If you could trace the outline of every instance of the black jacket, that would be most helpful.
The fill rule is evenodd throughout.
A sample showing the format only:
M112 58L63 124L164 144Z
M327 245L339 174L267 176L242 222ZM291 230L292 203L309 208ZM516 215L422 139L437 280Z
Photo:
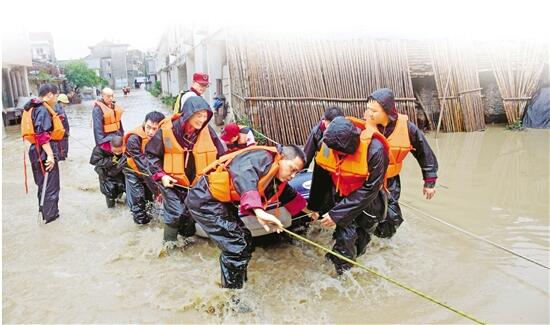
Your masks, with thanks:
M304 152L306 157L306 161L304 165L305 168L308 168L313 159L314 159L315 155L319 150L322 144L322 140L324 131L322 125L322 121L312 128L304 146Z
M108 152L104 150L97 145L93 150L90 159L90 164L96 167L95 169L98 174L102 173L105 177L116 177L122 175L123 170L126 165L126 158L124 155L116 156L112 153ZM114 160L113 157L117 157Z
M64 109L61 104L58 103L55 107L55 110L62 122L65 132L63 139L59 141L57 145L60 156L59 158L60 160L64 160L67 158L68 154L69 146L69 142L70 128L67 116Z
M346 227L356 219L364 210L373 215L383 219L384 201L385 196L382 191L386 171L389 163L388 152L380 140L373 138L369 146L367 157L369 176L362 186L345 197L340 197L337 193L329 172L316 165L314 169L310 194L309 199L308 208L314 211L319 211L323 205L327 192L332 194L334 198L335 204L329 212L329 214L335 223L341 227ZM325 143L332 149L343 152L349 151L350 147L357 148L357 143L359 138L359 134L342 129L340 133L339 126L340 118L336 118L331 124L329 128L330 132L326 132L324 136Z
M93 125L94 137L96 145L99 145L110 141L114 135L123 136L124 134L124 129L121 120L120 128L118 131L109 133L104 133L103 126L104 124L103 113L101 109L97 104L93 108L92 113ZM103 103L103 100L99 100Z
M132 158L140 171L144 171L148 173L149 168L148 161L146 157L144 152L141 152L142 143L142 139L139 135L133 134L128 137L126 145L126 149L125 156L128 158Z
M40 100L34 99L25 104L24 110L28 111L32 108L34 108L31 115L34 127L35 134L38 135L45 132L49 132L53 131L53 122L50 114L47 108L42 103ZM29 158L32 164L39 161L43 161L47 159L47 155L40 145L31 144L29 151ZM62 157L59 150L60 148L59 141L50 140L49 142L56 160L60 160Z
M191 150L196 142L200 130L195 131L190 137L186 136L183 128L186 121L196 112L207 108L208 114L208 120L203 124L202 128L208 127L210 134L218 152L217 157L223 155L225 150L216 133L208 124L213 115L209 105L202 97L194 96L186 100L184 105L182 114L173 124L172 131L178 142L183 148ZM147 144L145 150L145 154L148 161L148 171L150 175L155 176L159 173L163 173L164 146L163 139L163 130L159 129L153 138ZM193 180L196 174L194 162L194 159L188 159L188 164L185 172L189 180Z

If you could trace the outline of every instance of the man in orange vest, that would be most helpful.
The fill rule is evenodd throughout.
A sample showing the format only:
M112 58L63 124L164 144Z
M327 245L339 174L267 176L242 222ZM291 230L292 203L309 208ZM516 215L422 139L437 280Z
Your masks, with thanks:
M436 157L423 133L412 123L408 119L406 115L398 114L395 104L394 93L389 89L385 88L374 91L370 96L364 116L366 120L371 120L378 125L378 129L387 138L390 148L390 162L387 173L387 187L389 192L387 216L377 227L375 234L380 237L388 238L393 236L403 220L401 211L398 202L400 196L401 188L399 173L404 159L410 150L418 162L422 171L424 182L423 193L427 199L431 199L435 194L435 185L437 177L438 165Z
M330 124L325 132L322 145L315 159L316 163L308 203L308 208L313 211L319 211L323 206L323 200L328 192L332 195L334 204L321 220L321 225L328 227L336 226L333 236L335 240L333 250L353 260L365 253L367 245L370 241L370 235L380 220L384 219L386 196L383 189L386 170L388 165L388 149L386 140L377 130L375 125L366 125L362 120L350 118L337 117ZM351 268L350 264L327 253L326 258L332 261L338 274L342 273Z
M22 135L25 142L30 145L28 153L35 183L38 187L38 192L39 210L40 206L42 193L44 193L43 204L41 208L42 217L46 224L56 220L59 216L58 206L60 187L60 177L58 164L55 162L60 160L59 143L63 138L64 134L64 129L61 121L54 110L56 105L59 91L56 85L50 84L45 84L40 87L38 93L40 98L31 100L25 105L21 125ZM46 185L44 182L46 178L46 173L48 173Z
M109 143L110 145L110 151L105 150L100 146L96 146L93 150L90 159L90 164L95 166L94 170L95 170L99 177L100 192L105 195L108 208L114 208L116 199L121 197L125 190L125 179L123 169L126 164L126 158L123 154L123 138L117 135L112 137Z
M143 124L126 133L124 138L125 148L125 154L127 158L127 166L133 171L127 170L124 171L125 175L126 185L127 203L132 214L135 224L145 224L149 223L151 219L146 212L147 201L152 202L158 191L158 187L151 178L142 174L148 174L148 164L144 150L147 143L155 134L159 128L159 124L166 117L161 112L153 111L146 115Z
M232 152L256 144L255 138L253 134L252 129L246 126L241 126L235 123L229 123L224 127L220 136L220 139L223 140L227 148L226 153Z
M197 176L201 174L202 170L224 153L223 146L216 133L208 124L213 115L210 106L202 97L196 96L188 98L183 106L182 114L176 114L163 120L159 130L147 144L145 148L146 155L149 165L149 173L155 181L161 181L160 189L163 196L164 242L176 243L178 233L187 237L193 235L195 231L194 222L187 213L184 202L188 189L196 182Z
M121 119L123 113L123 109L115 103L113 90L109 88L104 88L102 91L102 99L95 102L92 112L94 137L96 145L101 147L104 151L111 152L109 141L115 136L123 137L124 131Z
M275 230L282 227L281 221L265 211L267 203L279 201L293 215L304 209L306 202L302 196L296 193L292 187L286 184L303 168L305 158L301 149L293 145L283 147L279 150L274 147L252 146L222 157L219 162L229 157L233 159L224 162L222 171L212 167L213 171L206 176L201 177L188 193L186 204L192 217L218 246L222 250L220 259L222 287L233 289L242 288L246 280L247 268L253 249L251 232L247 229L237 213L231 213L232 203L240 203L240 210L242 214L255 216L266 231ZM218 176L226 176L221 183Z

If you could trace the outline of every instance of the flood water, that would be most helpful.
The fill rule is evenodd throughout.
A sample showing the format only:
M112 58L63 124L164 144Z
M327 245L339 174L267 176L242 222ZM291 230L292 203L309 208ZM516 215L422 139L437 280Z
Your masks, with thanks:
M255 309L250 313L237 313L228 308L226 292L219 287L218 249L210 241L199 239L184 249L167 256L161 253L162 228L158 222L144 227L135 225L126 206L119 203L115 209L107 209L92 167L88 162L93 144L91 125L91 101L66 109L72 126L68 161L61 162L60 220L38 227L36 189L30 173L28 196L23 192L23 144L19 136L19 126L8 126L2 142L2 285L3 323L180 323L184 322L295 323L468 323L464 318L359 269L342 278L335 277L332 265L324 261L324 254L304 243L285 244L272 248L257 248L249 267L249 278L243 298ZM358 261L489 323L549 323L549 271L429 219L425 214L439 218L549 266L550 247L549 210L549 130L507 131L496 125L485 132L429 135L429 140L439 160L440 168L436 197L430 201L423 199L421 173L414 158L408 157L402 175L402 202L416 209L402 206L406 221L392 240L373 239L365 254ZM122 122L128 131L141 122L146 112L154 109L167 111L161 103L144 91L135 91L126 97L117 92L117 100L126 109ZM308 237L324 245L331 245L330 233L314 227Z

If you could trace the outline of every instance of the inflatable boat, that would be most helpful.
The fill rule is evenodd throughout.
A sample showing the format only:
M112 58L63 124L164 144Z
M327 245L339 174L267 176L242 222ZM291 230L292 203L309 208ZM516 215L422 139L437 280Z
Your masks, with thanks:
M302 212L300 212L292 217L286 208L280 206L279 211L279 218L284 227L292 230L307 226L310 218ZM311 184L312 173L306 170L296 175L296 177L289 182L289 185L293 187L299 195L301 195L308 201ZM267 232L260 224L254 215L239 215L245 225L251 232L253 237L259 237L267 235L274 232L274 231ZM207 236L203 229L196 223L196 235L207 238ZM266 211L271 214L275 215L276 203L275 203L268 206Z

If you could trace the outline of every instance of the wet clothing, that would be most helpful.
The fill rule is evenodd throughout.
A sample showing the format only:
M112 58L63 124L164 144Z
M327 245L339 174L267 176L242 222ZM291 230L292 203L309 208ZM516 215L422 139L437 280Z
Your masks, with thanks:
M235 289L242 288L246 280L247 266L253 253L252 237L251 233L245 226L238 214L234 212L233 203L221 203L213 197L209 189L207 176L202 176L189 192L185 203L192 217L216 244L222 250L220 258L222 287ZM273 154L265 150L256 150L243 153L235 157L227 167L236 192L240 195L240 212L246 214L253 214L253 208L264 208L258 188L258 183L261 178L268 173L274 161ZM282 206L286 207L291 214L296 214L305 207L305 200L290 186L286 184L281 185L279 181L274 178L267 187L264 193L266 198L270 198L279 190L279 186L285 186L279 197Z
M99 146L96 146L93 150L90 159L90 164L95 166L94 170L98 173L99 177L100 190L108 199L113 200L120 197L125 191L125 179L123 171L126 164L126 157L123 155L117 156L112 153L105 150Z
M306 159L304 166L304 168L308 168L313 160L313 170L315 170L316 166L314 159L315 156L321 147L322 143L323 136L326 129L322 119L318 124L313 127L309 134L303 149ZM331 193L327 191L325 197L319 201L325 203L318 211L320 215L324 214L330 210L334 203Z
M26 104L24 109L28 111L33 108L31 116L33 122L36 144L31 144L28 152L34 180L38 188L38 194L37 192L39 207L44 184L45 168L45 162L47 158L47 154L42 148L43 145L49 142L52 149L55 161L54 167L49 173L48 178L42 211L42 218L47 222L51 222L59 217L58 205L60 188L60 176L58 163L62 156L59 150L60 148L58 141L51 140L49 132L53 131L53 125L52 118L47 108L40 101L32 100Z
M146 224L151 220L146 211L147 203L152 202L157 195L160 195L159 185L154 182L151 177L140 175L132 171L124 169L125 179L125 183L127 198L127 203L132 214L135 223L140 224ZM142 138L136 134L132 134L127 138L125 155L127 159L131 158L134 162L139 172L150 175L148 166L148 162L142 149Z
M54 108L56 112L60 118L62 122L65 132L64 136L62 140L58 141L57 145L59 146L58 150L60 155L59 160L65 160L68 156L69 146L69 142L70 128L68 119L65 111L62 105L58 103Z
M181 147L188 150L192 150L200 132L203 128L208 128L211 138L218 151L217 158L225 152L222 144L215 132L208 124L213 114L207 102L201 97L195 96L186 100L180 117L172 122L172 131L176 140ZM192 220L188 214L184 204L185 197L187 196L187 190L180 187L167 188L159 184L163 199L164 210L163 217L165 225L175 228L179 228L181 234L188 236L194 234L194 225ZM164 170L164 163L165 149L163 137L164 130L160 128L152 139L147 144L145 148L145 154L148 161L148 170L154 181L159 182L163 176L167 174ZM195 113L206 108L208 112L208 118L200 130L196 130L190 135L185 133L184 129L186 121ZM188 178L192 183L196 176L195 161L190 157L191 153L187 152L188 156L186 160L185 173Z
M227 148L227 153L236 151L237 150L245 148L249 146L257 144L256 143L256 142L252 129L248 127L244 126L240 128L238 136L240 137L234 142L232 143L225 143ZM241 138L245 138L245 140L241 142Z
M41 209L42 213L42 217L45 222L48 223L55 220L59 217L59 211L58 206L60 187L60 175L58 163L56 162L52 170L49 171L44 198L43 205ZM40 202L44 184L45 176L42 172L42 170L38 162L32 162L32 169L34 181L38 188L37 194L39 206L39 212L40 210Z
M325 129L325 126L322 120L321 122L313 127L309 134L303 149L306 157L306 161L304 165L305 168L309 167L310 164L313 160L316 154L319 150L322 144L322 140Z
M154 182L150 177L145 177L128 170L124 170L125 180L126 200L134 221L137 224L146 224L150 222L151 218L147 213L147 203L151 204L160 193L159 185Z
M100 106L96 103L93 108L92 113L93 125L94 137L96 145L101 145L105 150L110 151L110 140L116 135L123 137L124 134L124 129L121 121L120 124L120 128L116 131L108 133L104 131L104 117L103 112ZM102 98L99 102L105 104ZM114 103L111 107L114 107Z
M407 125L409 137L412 148L411 152L420 166L424 181L424 187L431 188L435 187L437 177L438 163L435 155L428 143L427 139L420 129L408 120ZM399 174L397 176L387 179L387 187L389 192L388 201L388 209L386 218L377 228L375 234L380 237L387 238L392 237L403 221L401 209L398 203L400 197L401 187ZM378 126L379 131L383 133L386 138L390 136L394 130L396 125L396 121L392 121L386 127Z
M385 214L386 195L383 187L385 174L389 161L387 149L381 140L373 137L368 148L368 153L365 158L367 161L369 174L362 186L345 196L338 193L337 187L328 171L316 165L313 174L311 189L309 198L308 209L315 211L320 211L324 204L323 199L329 192L333 200L334 204L328 212L331 218L337 224L333 237L335 241L333 250L353 260L365 252L366 247L370 240L370 236L379 221L384 220ZM349 125L340 125L344 118L340 117L333 120L324 136L324 141L331 149L343 152L357 151L358 145L359 133L348 130ZM350 264L331 255L326 256L334 263L338 274L350 268Z

